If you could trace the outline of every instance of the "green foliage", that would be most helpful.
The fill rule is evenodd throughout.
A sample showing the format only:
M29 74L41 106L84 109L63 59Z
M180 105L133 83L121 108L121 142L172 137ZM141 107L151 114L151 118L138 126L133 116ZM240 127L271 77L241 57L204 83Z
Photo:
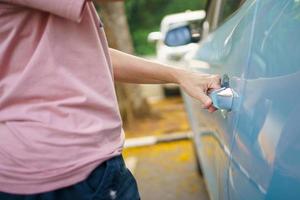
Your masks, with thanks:
M150 32L155 31L159 31L160 22L165 15L179 12L183 12L187 10L195 10L204 9L206 0L125 0L126 7L126 11L130 29L132 36L136 53L140 55L154 54L155 50L155 45L147 43L147 36Z

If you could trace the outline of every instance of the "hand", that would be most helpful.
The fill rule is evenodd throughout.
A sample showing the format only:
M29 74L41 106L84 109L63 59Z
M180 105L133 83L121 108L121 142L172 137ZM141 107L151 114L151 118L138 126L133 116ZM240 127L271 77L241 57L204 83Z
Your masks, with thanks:
M178 77L178 82L183 89L191 96L199 100L203 103L203 108L208 109L209 112L213 112L217 109L213 106L211 98L207 95L209 91L220 88L221 80L220 76L218 75L201 74L199 73L185 71L181 71L179 76Z

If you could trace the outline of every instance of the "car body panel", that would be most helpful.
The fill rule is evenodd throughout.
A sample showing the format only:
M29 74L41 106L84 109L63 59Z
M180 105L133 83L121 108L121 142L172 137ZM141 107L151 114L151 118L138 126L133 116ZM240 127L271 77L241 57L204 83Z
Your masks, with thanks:
M229 187L230 199L268 199L272 200L281 199L300 199L300 143L300 121L299 117L300 105L300 91L297 87L300 83L300 1L294 0L283 0L279 1L269 0L261 0L257 2L257 15L254 30L254 35L248 68L245 74L245 81L239 113L239 123L238 121L232 152L232 158L229 176Z
M227 72L230 77L230 87L239 95L243 86L243 73L247 68L249 55L251 48L251 37L253 26L252 22L255 16L255 6L252 1L248 1L238 13L214 32L208 36L205 40L201 42L199 50L194 55L190 61L189 65L192 70L203 73L218 73L222 74ZM228 199L228 192L227 185L229 165L231 156L230 151L233 140L234 132L237 120L238 112L238 102L235 104L232 112L218 111L214 114L210 114L206 111L201 109L200 103L193 100L184 94L185 101L195 138L196 146L200 156L201 163L207 183L211 199ZM192 60L201 60L199 66ZM202 68L204 61L208 67Z
M201 104L184 94L185 102L192 128L195 135L194 140L210 195L212 200L223 199L239 200L282 199L300 199L300 193L300 137L300 121L299 117L300 107L300 91L297 87L300 83L300 0L247 0L241 8L233 16L201 42L198 50L189 54L186 58L187 63L192 70L204 73L228 74L230 78L230 86L236 93L238 97L231 112L219 111L211 114L201 109Z

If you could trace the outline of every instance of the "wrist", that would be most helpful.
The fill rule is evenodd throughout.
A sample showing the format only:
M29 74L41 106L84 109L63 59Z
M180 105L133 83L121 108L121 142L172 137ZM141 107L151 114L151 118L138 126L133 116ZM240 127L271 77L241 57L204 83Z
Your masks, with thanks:
M171 73L170 71L171 75L172 76L170 76L172 80L171 79L171 83L175 83L176 84L181 85L182 80L185 75L184 75L186 72L186 70L184 70L176 68L172 68Z

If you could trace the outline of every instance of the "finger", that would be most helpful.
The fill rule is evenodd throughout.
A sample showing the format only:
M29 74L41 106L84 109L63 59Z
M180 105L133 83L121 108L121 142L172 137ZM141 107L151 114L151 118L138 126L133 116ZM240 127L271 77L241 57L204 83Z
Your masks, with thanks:
M213 93L212 92L216 89L220 89L218 88L210 88L209 90L208 88L207 94Z
M211 88L215 89L219 89L221 86L221 77L218 75L216 75L213 82L211 86Z
M210 107L212 105L212 101L206 94L202 93L199 94L199 99L203 104L203 106L202 107L206 109Z
M220 89L221 88L221 84L219 83L213 83L210 89Z
M216 111L217 110L214 106L210 106L208 109L208 112L212 113Z

